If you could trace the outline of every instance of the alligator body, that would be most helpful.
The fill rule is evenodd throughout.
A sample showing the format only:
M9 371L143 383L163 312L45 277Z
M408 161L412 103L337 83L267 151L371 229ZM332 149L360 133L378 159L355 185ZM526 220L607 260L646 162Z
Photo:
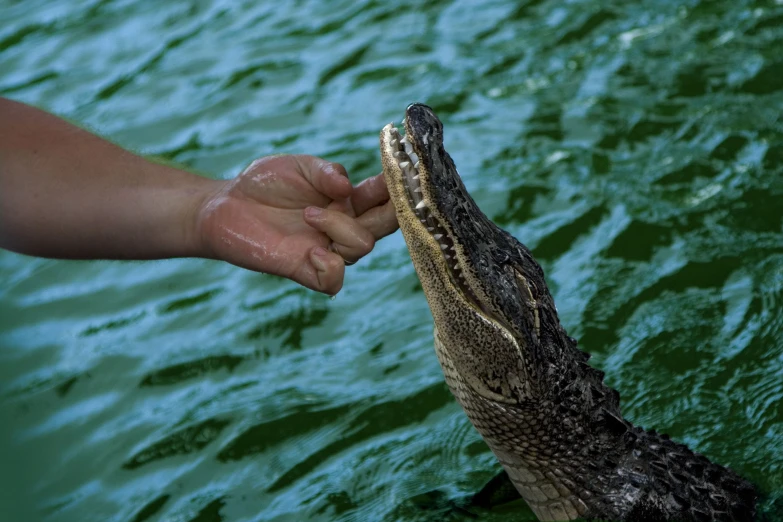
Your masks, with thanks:
M603 373L586 364L590 354L580 351L561 325L542 270L525 246L486 217L467 192L448 153L443 148L443 126L429 106L414 104L406 109L404 138L392 123L381 131L380 144L384 175L408 248L433 316L435 349L450 390L511 478L513 484L540 520L598 519L632 521L751 521L755 518L756 489L740 476L658 433L636 427L622 417L618 393L603 383Z

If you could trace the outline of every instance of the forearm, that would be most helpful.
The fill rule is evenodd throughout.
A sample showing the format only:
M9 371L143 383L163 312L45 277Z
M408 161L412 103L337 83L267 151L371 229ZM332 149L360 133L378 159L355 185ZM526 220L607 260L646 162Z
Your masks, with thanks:
M0 98L0 247L32 255L65 258L145 259L203 255L197 229L198 212L202 201L217 188L217 182L181 170L151 162L40 110Z

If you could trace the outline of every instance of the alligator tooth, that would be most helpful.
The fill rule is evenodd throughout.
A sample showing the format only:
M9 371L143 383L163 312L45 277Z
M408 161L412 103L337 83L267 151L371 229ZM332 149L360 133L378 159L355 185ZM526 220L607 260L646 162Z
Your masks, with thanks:
M426 220L424 219L420 219L420 221L422 224L426 224ZM412 205L412 200L411 203Z
M540 330L540 319L539 315L538 310L537 308L534 308L534 326L536 330L536 333L539 334Z
M444 256L446 260L452 259L451 258L451 256L447 254L444 255Z
M397 146L398 148L399 144L398 140L394 139L392 139L390 143L391 143L392 146L396 148Z
M423 200L417 204L415 208L417 209L421 209L426 207L427 206L425 201Z
M442 236L443 238L443 234L438 233L440 234L435 234L433 235L434 239L439 240Z
M405 151L409 156L413 154L414 154L413 149L410 143L406 142L405 144L404 142Z
M413 152L409 152L409 156L412 162L416 165L418 164L419 160L418 156L414 153Z
M413 191L415 193L421 193L422 191L420 186L416 187Z
M411 165L412 164L408 161L403 161L399 163L399 166L404 169Z
M434 227L427 227L427 229L429 232L433 232L434 231ZM423 224L424 222L425 224L426 220L421 220Z
M417 180L419 179L419 175L418 174L412 177L413 180ZM417 164L413 167L417 167L418 163Z
M441 242L440 246L442 250L446 250L447 249L447 245L442 243Z
M453 268L456 270L460 269L459 268L459 264L457 263L455 263Z
M407 136L403 136L400 141L403 144L408 143Z
M418 160L413 164L414 169L418 170L420 162ZM414 179L418 179L418 175L414 177Z

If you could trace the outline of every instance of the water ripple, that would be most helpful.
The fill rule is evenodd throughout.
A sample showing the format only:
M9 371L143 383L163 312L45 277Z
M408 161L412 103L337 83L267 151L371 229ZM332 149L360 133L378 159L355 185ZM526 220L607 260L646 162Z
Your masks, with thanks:
M621 392L625 414L676 437L755 481L768 496L769 511L783 498L783 387L783 213L779 204L783 191L783 78L779 51L783 37L779 1L607 2L381 2L374 0L279 4L252 2L45 2L30 0L0 6L0 94L41 106L89 126L126 147L218 177L232 177L258 155L289 152L317 154L344 163L354 183L378 172L377 131L412 101L429 102L446 122L446 144L472 194L489 215L531 247L546 271L564 323ZM47 520L465 520L466 500L492 477L498 466L445 387L432 348L431 317L401 237L395 234L347 273L345 288L334 302L284 281L208 261L174 260L151 263L81 263L31 259L0 251L0 421L13 427L11 485L28 492ZM504 511L474 511L479 520L533 519L524 505Z

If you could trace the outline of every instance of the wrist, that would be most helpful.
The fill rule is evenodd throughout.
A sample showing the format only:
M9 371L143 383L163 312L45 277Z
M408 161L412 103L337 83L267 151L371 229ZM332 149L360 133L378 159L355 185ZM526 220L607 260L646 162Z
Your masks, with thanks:
M214 180L191 174L194 179L188 187L183 189L184 202L180 218L180 235L182 243L182 257L216 258L213 249L209 242L209 236L205 222L211 206L224 190L227 182L223 180Z

